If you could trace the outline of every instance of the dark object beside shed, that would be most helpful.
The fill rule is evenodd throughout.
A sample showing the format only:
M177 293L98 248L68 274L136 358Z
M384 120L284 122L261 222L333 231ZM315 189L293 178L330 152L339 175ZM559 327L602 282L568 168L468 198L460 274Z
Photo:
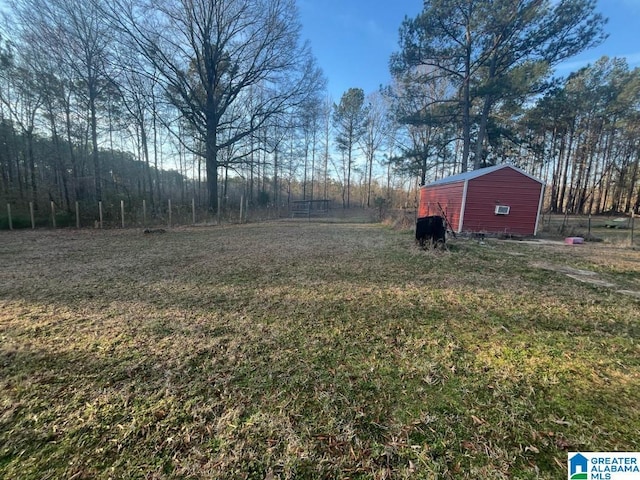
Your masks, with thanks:
M418 218L416 224L416 242L423 248L427 246L434 247L441 245L443 248L446 240L446 228L444 218L440 216L428 216L430 217Z
M421 187L418 217L426 217L432 215L445 215L451 229L456 232L507 234L512 235L536 235L544 192L544 182L509 164L504 164L448 177Z

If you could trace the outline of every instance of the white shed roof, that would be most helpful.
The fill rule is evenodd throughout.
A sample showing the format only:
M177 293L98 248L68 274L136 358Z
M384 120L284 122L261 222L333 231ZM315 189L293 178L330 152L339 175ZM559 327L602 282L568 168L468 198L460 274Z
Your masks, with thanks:
M494 166L479 169L459 174L443 178L434 182L427 184L426 186L438 185L470 180L482 176L486 175L505 168L510 168L530 178L539 183L544 185L544 182L539 179L534 177L526 172L510 164L502 164Z

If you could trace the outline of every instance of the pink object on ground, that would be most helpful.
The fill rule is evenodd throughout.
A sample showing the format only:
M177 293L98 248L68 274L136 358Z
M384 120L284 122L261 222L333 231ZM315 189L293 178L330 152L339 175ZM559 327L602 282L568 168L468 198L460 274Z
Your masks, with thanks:
M584 243L584 238L580 237L567 237L566 239L565 237L564 243L569 245L582 244Z

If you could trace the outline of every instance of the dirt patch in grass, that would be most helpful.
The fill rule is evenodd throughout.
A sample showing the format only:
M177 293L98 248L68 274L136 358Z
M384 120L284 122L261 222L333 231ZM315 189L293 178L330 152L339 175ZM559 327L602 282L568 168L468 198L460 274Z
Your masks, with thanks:
M616 292L623 295L628 295L636 298L640 298L640 291L624 289L620 289L616 283L612 283L599 277L599 275L594 271L578 269L566 266L541 263L532 263L532 266L543 269L562 273L580 282L587 283L596 286L616 289Z
M448 252L423 251L414 246L412 235L381 226L348 223L276 222L268 224L167 230L163 235L145 235L140 231L0 232L0 471L0 477L28 479L55 478L442 478L559 478L565 475L568 450L637 451L640 414L636 404L640 393L639 311L637 299L598 285L581 283L540 264L593 272L623 289L637 291L640 253L601 245L580 251L511 242L452 241Z
M603 280L597 276L597 273L592 271L579 269L561 265L554 265L542 263L533 263L532 266L556 272L562 273L575 280L597 286L611 288L616 287L616 284Z
M600 245L602 246L572 247L561 246L549 250L553 256L559 260L577 265L584 265L591 262L592 269L578 268L563 264L535 261L531 263L532 267L539 268L564 274L578 281L596 286L614 289L619 294L640 298L640 266L637 253L629 248L622 248L609 245ZM564 249L567 255L557 255L559 249ZM547 242L542 245L552 245Z

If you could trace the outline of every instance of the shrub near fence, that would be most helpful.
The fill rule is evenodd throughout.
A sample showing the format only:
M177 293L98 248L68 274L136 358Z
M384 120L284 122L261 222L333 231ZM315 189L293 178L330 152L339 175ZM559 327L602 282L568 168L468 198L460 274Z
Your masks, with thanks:
M112 202L98 202L94 203L76 202L71 211L59 210L53 202L45 208L35 208L32 202L24 205L9 202L0 217L0 230L48 228L139 228L163 226L167 227L200 224L240 223L277 218L288 215L287 206L269 206L257 208L251 206L243 197L239 203L219 202L220 208L215 211L198 206L194 198L188 203L167 200L152 206L146 200L134 203L123 200Z

